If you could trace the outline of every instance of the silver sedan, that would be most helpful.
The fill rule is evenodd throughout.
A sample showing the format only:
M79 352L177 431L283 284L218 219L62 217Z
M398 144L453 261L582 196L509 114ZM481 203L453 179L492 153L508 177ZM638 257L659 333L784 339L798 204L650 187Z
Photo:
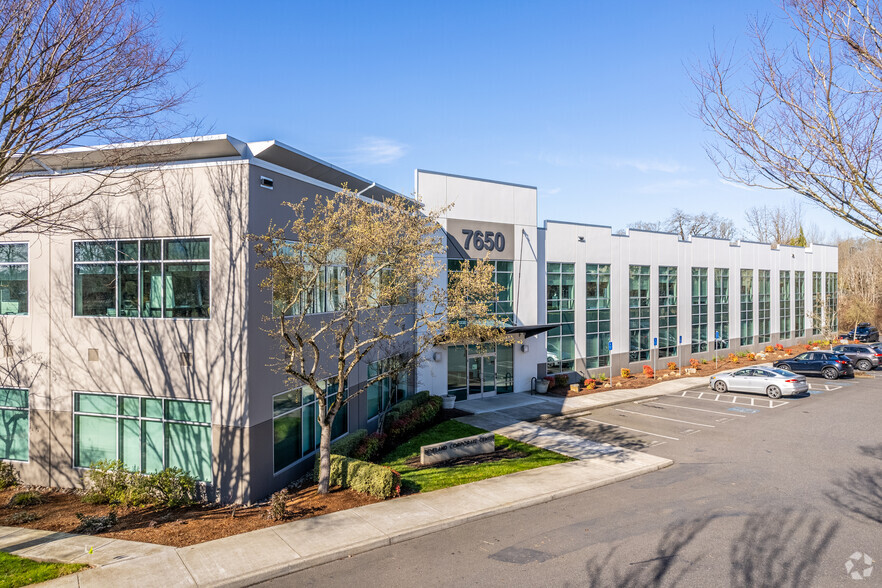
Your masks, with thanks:
M723 393L729 391L764 393L770 398L775 399L779 398L783 395L794 395L806 392L808 388L805 376L799 375L786 370L772 367L746 367L735 371L719 373L711 376L709 384L711 388L718 392Z

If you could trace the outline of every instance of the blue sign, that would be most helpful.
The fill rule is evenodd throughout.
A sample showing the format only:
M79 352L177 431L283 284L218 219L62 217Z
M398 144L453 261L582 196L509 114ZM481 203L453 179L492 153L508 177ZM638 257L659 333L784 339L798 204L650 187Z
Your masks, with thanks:
M682 335L680 335L679 338L679 343L682 344Z
M718 331L715 332L715 337L716 339L720 339L720 332Z
M658 344L658 340L657 338L653 338L653 346L657 346Z
M609 341L608 346L610 351L612 351L613 347L613 345L612 341Z

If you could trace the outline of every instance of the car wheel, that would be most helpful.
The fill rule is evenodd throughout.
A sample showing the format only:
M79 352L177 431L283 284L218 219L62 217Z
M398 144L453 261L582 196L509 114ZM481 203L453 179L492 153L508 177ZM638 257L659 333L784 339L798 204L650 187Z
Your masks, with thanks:
M837 379L839 375L835 368L825 368L822 372L823 377L829 380Z
M861 370L862 371L868 371L872 368L872 364L867 360L859 360L856 364L857 369Z
M772 399L776 399L780 398L782 394L780 388L774 386L769 386L766 390L768 397Z
M790 367L789 364L780 364L778 367L778 368L786 371L790 371Z
M714 388L716 392L721 393L725 393L728 391L726 383L723 381L718 381L714 384Z

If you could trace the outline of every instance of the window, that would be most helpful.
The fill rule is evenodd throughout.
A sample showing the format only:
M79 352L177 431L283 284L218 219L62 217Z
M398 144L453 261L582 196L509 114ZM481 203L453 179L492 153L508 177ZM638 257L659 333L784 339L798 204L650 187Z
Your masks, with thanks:
M504 320L507 324L514 324L513 301L513 261L497 261L487 260L493 268L492 280L503 288L498 292L496 300L487 302L489 312L500 320ZM448 260L448 274L459 271L463 264L467 263L474 267L476 260Z
M649 360L650 300L650 266L637 266L631 265L629 269L629 362Z
M321 430L317 420L318 416L318 405L314 391L308 385L273 396L273 431L274 439L273 448L274 472L278 473L298 461L314 453L320 442ZM345 404L335 417L332 427L332 440L345 435L348 431L348 408ZM319 382L319 386L324 390L329 404L335 400L338 388L335 378Z
M586 368L595 368L609 365L609 350L608 345L611 333L610 324L610 265L586 264Z
M322 266L318 273L316 282L309 291L303 291L295 285L290 288L282 288L274 287L273 294L274 311L277 316L283 313L287 316L298 316L302 314L313 314L335 312L343 309L346 303L347 285L346 252L340 249L335 249L328 254L328 263ZM388 279L392 279L392 269L380 271L377 275L377 280L384 282ZM292 297L299 292L300 300L292 304L285 296ZM287 255L292 256L292 264L296 254L288 250ZM378 284L376 291L380 289Z
M28 315L28 245L24 243L0 243L0 315Z
M547 263L547 323L559 325L547 333L547 373L559 373L573 370L575 366L575 337L574 333L575 321L574 309L575 303L575 265L571 263Z
M759 343L769 342L771 338L771 291L770 270L758 270L758 325L759 329L758 338Z
M823 293L822 289L823 285L821 272L812 272L812 334L816 335L820 334L823 321Z
M753 270L749 269L741 269L740 315L741 319L740 328L740 345L749 345L753 343L754 328L753 327Z
M154 472L169 467L178 467L201 481L211 483L212 470L210 403L205 402L122 395L74 393L74 467L88 467L100 460L120 460L130 469L141 472Z
M691 350L693 353L707 351L708 333L708 281L707 268L692 268L692 339Z
M209 318L210 300L210 246L208 238L170 238L134 240L87 241L74 242L74 316L165 318Z
M29 457L29 400L28 389L0 388L0 459L22 461L27 461Z
M805 271L796 271L794 274L794 312L793 329L792 338L800 338L805 336Z
M780 329L780 336L783 340L790 336L791 324L791 300L790 271L780 271L779 292L779 307Z
M667 357L676 356L678 339L677 328L677 267L660 266L659 271L659 357Z
M838 277L837 273L829 272L826 275L826 314L829 331L838 331Z
M729 270L726 268L718 268L714 270L714 297L715 311L714 315L715 331L715 349L725 349L729 347L729 306L730 302L729 281Z
M368 419L376 417L381 411L402 400L407 394L408 373L400 371L401 357L393 357L368 364L367 372L369 381L383 374L389 374L370 384L367 389L367 397Z

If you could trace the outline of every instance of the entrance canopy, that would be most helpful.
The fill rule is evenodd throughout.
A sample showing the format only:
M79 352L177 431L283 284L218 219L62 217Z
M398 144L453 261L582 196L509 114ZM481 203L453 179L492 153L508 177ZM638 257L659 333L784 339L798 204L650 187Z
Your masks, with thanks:
M554 324L542 324L540 325L530 325L508 326L504 327L505 332L508 334L523 334L525 338L532 337L551 330L560 325Z

